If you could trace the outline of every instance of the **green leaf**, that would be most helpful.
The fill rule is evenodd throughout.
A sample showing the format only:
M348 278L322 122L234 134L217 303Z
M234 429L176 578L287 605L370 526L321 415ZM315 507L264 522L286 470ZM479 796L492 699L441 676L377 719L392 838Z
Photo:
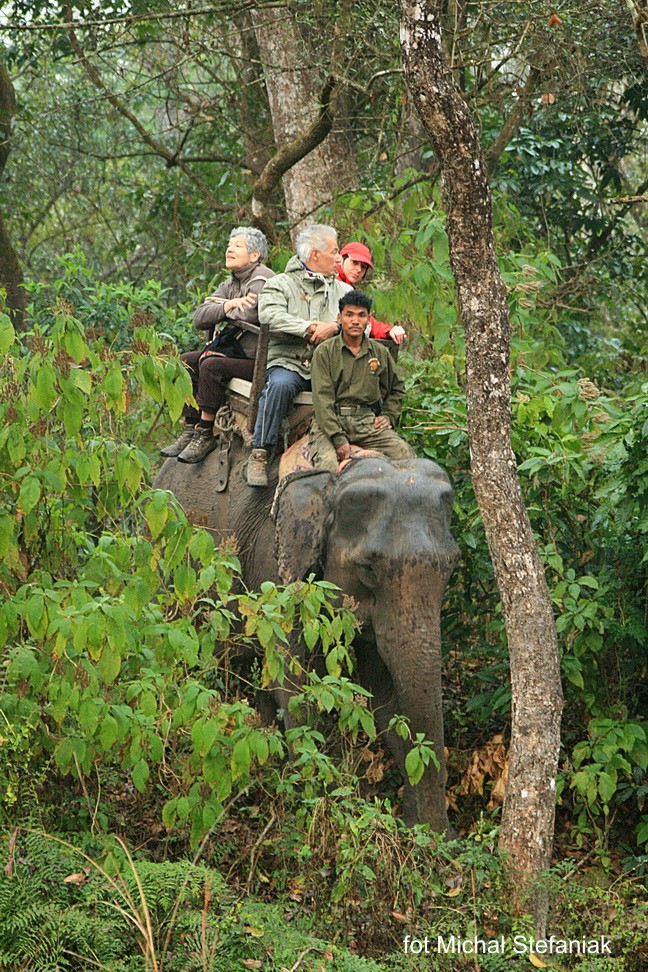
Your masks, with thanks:
M267 761L269 754L269 746L266 738L261 732L255 732L250 735L250 749L252 753L256 758L259 764L262 765Z
M119 363L115 361L98 389L106 396L107 407L123 405L123 392L124 382Z
M176 799L171 799L164 805L162 813L162 820L164 825L168 830L172 829L175 824L177 816L177 803Z
M608 804L616 792L617 786L616 779L611 775L603 771L599 776L598 783L598 791L604 803Z
M49 363L43 363L39 368L35 384L33 387L31 396L33 401L41 408L46 411L49 411L59 396L55 383L56 374L54 369Z
M405 762L405 768L411 785L416 785L421 779L425 769L425 765L421 756L419 749L415 747L411 749L407 755Z
M251 757L249 742L247 738L243 738L236 741L233 749L231 761L232 777L236 779L240 778L247 779L250 771Z
M18 508L25 514L29 513L37 504L41 496L41 486L39 480L34 476L28 475L23 480L20 490L17 503Z
M8 352L15 340L16 336L14 328L8 315L0 312L0 355L5 356Z
M29 600L25 607L25 617L29 631L34 637L39 638L43 632L47 624L47 617L45 613L45 603L42 594L34 594Z
M116 679L119 674L121 667L121 655L108 644L105 644L98 665L99 670L105 683L110 684Z
M80 703L78 716L80 728L86 733L92 737L97 727L99 720L99 714L98 709L94 702L87 699Z
M145 515L146 519L151 535L154 540L158 538L162 532L167 521L169 514L168 495L163 490L156 490L151 500L146 506Z
M59 406L58 410L61 414L66 433L69 438L73 438L77 436L81 428L83 421L83 408L75 402L70 401L66 399Z
M73 752L72 743L69 738L64 738L59 742L54 751L54 759L60 771L63 775L67 775L70 771L73 761Z
M100 741L105 750L109 750L114 744L118 737L119 727L116 719L108 713L102 720L99 736Z
M150 771L146 760L142 758L137 761L132 771L132 777L133 783L138 792L143 793L145 790L147 781L149 780Z
M319 700L320 704L326 712L331 712L335 704L335 699L331 692L324 690L319 696Z

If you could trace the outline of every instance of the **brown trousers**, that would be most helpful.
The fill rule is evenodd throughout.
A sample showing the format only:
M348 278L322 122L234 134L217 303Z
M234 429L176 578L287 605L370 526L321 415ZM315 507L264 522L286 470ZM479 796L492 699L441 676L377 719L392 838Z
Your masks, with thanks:
M183 353L181 357L191 377L194 397L199 409L215 414L226 402L226 387L231 377L251 381L254 369L254 359L233 358L210 355L199 362L202 350ZM185 406L183 414L186 422L194 423L200 418L200 412L192 406Z

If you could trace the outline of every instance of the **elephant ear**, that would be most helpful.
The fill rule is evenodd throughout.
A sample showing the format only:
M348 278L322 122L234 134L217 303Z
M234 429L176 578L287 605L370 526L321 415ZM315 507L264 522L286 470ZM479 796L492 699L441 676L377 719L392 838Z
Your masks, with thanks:
M273 507L273 514L276 526L275 552L280 577L285 584L306 578L309 574L322 575L323 567L327 511L327 494L333 479L333 474L324 469L305 472L299 472L288 476L279 484Z

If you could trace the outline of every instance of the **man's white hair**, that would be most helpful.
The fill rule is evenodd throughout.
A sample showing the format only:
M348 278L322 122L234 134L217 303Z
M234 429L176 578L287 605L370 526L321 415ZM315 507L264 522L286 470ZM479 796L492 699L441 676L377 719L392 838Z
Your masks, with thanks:
M259 251L261 261L267 259L268 253L268 246L267 239L264 233L255 227L244 226L246 227L237 227L232 230L229 237L230 241L235 236L244 236L248 253Z
M332 226L321 224L313 224L300 231L297 236L295 245L297 256L302 262L307 264L313 250L322 251L331 237L337 242L337 232Z

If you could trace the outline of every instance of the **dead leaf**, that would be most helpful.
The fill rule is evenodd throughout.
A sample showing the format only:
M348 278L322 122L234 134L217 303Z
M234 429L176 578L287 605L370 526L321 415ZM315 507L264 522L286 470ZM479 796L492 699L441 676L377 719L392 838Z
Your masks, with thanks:
M480 749L473 752L470 762L461 779L460 788L463 793L477 793L483 796L486 777L492 778L494 782L488 808L493 808L503 802L508 771L508 756L502 733L498 733Z
M548 967L546 963L533 953L529 953L529 962L537 968L546 968Z
M86 882L91 869L90 866L81 872L70 874L63 879L64 883L80 886Z
M399 922L404 923L408 923L409 919L405 915L401 913L396 911L391 912L393 918Z
M384 776L384 765L379 758L375 758L367 768L365 775L368 782L371 783L376 783L381 781Z
M457 874L446 877L444 883L447 888L453 890L461 888L463 883L463 874Z
M490 799L487 808L490 809L503 804L506 791L506 776L504 772L494 784L491 790Z

